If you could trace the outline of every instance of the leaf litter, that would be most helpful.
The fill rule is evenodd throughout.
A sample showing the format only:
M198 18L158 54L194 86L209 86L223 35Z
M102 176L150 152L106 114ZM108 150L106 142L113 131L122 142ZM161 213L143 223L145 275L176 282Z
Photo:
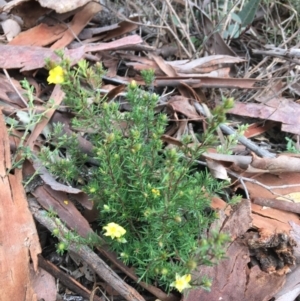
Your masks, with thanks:
M167 108L172 125L162 138L168 148L181 145L181 138L187 133L193 136L193 146L200 143L195 132L200 125L204 127L211 110L224 96L235 98L235 105L228 116L228 124L222 124L218 133L221 143L225 136L236 132L236 124L251 123L244 136L239 136L231 154L218 154L215 147L210 149L199 159L199 164L206 166L215 178L231 180L230 188L231 194L242 194L244 198L238 206L230 206L221 199L214 199L212 203L220 218L207 233L208 238L215 229L230 234L232 239L226 248L227 259L212 267L200 266L193 275L194 280L201 275L207 275L213 279L210 293L198 287L183 294L182 300L294 300L300 293L297 277L299 269L299 155L284 153L285 136L296 139L295 148L299 150L299 90L297 84L299 80L297 38L297 19L295 13L299 7L285 6L285 10L277 10L282 5L277 3L275 11L265 3L253 1L233 3L233 8L222 6L216 7L213 1L204 1L201 6L191 1L166 1L156 6L143 7L137 2L120 8L115 4L109 7L102 1L24 1L16 0L1 4L2 29L4 34L0 48L0 67L3 71L0 84L1 118L1 139L2 209L1 228L3 232L1 244L1 258L4 274L13 273L14 283L8 276L2 279L3 296L1 300L16 299L33 300L34 296L48 300L55 300L53 276L74 292L86 297L94 294L75 279L61 272L41 255L41 248L32 216L44 226L54 227L41 213L41 208L55 211L68 228L75 230L84 237L94 232L90 226L95 220L92 204L87 195L79 189L59 182L34 158L25 162L22 169L18 169L6 176L7 170L11 169L10 152L15 153L23 133L14 130L13 135L8 136L9 124L21 116L18 112L27 110L27 102L19 82L25 75L36 89L36 109L44 110L39 106L45 99L45 85L39 79L44 70L46 57L58 63L59 59L54 50L63 48L66 55L75 66L82 57L93 63L101 61L107 69L103 91L113 101L123 96L125 86L134 79L139 85L145 85L139 72L151 68L155 73L154 89L163 89L157 109ZM90 250L71 250L84 259L106 283L102 284L109 296L120 296L127 300L144 300L150 297L165 301L180 300L180 295L166 293L159 287L139 281L133 270L125 265L110 251L102 247L97 250L101 256L112 263L111 267ZM25 145L36 155L45 140L45 129L58 120L64 123L64 134L71 135L75 132L70 126L70 117L67 111L59 108L64 96L59 86L55 86L50 97L57 106L30 132ZM31 177L36 171L40 172L31 187L25 187L31 213L21 184L22 178ZM85 153L91 153L93 145L82 136L78 136L80 149ZM275 20L281 33L289 33L272 40L278 34L273 27L261 32L259 27ZM131 286L120 277L120 271L145 290ZM42 277L50 291L42 292L38 284ZM212 17L214 13L219 19L219 24ZM99 294L94 300L105 300ZM74 271L79 272L79 262Z

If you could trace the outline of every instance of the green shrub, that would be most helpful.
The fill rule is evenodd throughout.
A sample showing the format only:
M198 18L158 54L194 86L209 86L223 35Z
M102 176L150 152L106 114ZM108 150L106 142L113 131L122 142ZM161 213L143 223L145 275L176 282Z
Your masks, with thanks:
M88 139L94 144L94 166L86 167L87 155L80 159L80 151L74 141L68 156L49 162L49 158L61 148L67 148L71 137L62 136L58 139L60 125L56 125L56 137L52 142L59 140L56 149L44 148L41 157L52 173L63 179L67 177L69 182L75 184L77 178L83 178L83 189L91 198L99 210L99 222L106 241L124 263L134 267L141 280L155 282L167 288L174 286L180 291L188 286L177 284L183 279L190 279L190 273L200 264L212 264L213 260L222 258L224 254L222 246L228 237L216 233L207 239L205 232L217 217L214 211L210 209L210 200L214 194L221 191L224 185L216 181L207 172L199 170L194 160L201 155L212 140L214 129L224 119L226 107L218 108L218 116L211 118L209 129L203 140L201 145L190 147L191 137L185 136L182 140L182 147L166 147L160 139L168 124L167 114L155 111L159 96L141 89L134 81L128 86L126 99L131 109L122 113L118 103L113 101L108 102L95 91L101 84L100 78L103 73L101 66L91 67L85 62L80 62L77 69L71 70L68 62L64 59L61 65L65 71L62 86L66 94L65 103L76 116L72 122L74 128L80 128L82 132L89 132ZM206 284L211 282L206 280L197 284L207 288ZM67 160L72 167L62 168ZM146 74L148 83L150 83L151 72ZM94 78L98 78L96 88ZM74 178L70 177L70 169Z

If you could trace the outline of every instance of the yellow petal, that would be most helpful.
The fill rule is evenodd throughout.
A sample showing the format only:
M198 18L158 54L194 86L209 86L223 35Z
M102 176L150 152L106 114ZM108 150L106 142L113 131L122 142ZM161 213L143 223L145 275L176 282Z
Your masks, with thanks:
M176 274L176 280L169 286L172 286L176 288L179 292L182 292L184 289L189 288L192 286L188 283L191 281L191 275L189 274L181 276L178 274Z
M124 228L117 224L112 222L103 227L104 230L106 230L106 233L104 233L105 236L109 236L113 239L115 238L119 238L125 234L126 232L126 230Z
M60 66L56 66L56 67L52 69L49 71L49 75L47 79L48 83L51 84L51 83L55 84L59 84L64 82L64 71L62 67Z

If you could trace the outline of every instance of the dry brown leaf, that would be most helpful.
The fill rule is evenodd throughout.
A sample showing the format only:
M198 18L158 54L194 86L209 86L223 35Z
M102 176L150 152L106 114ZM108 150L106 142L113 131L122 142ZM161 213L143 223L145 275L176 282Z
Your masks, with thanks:
M207 158L206 160L207 164L207 166L209 169L213 177L217 179L230 180L228 176L226 168L219 162L218 161Z
M21 71L25 71L37 69L44 67L46 63L44 58L48 58L52 61L60 62L60 58L56 55L54 51L50 49L36 46L24 46L4 45L0 45L0 68L8 69L12 69L21 68ZM127 46L138 44L143 42L142 38L136 34L131 36L125 37L108 43L104 43L84 46L79 47L75 49L64 49L65 57L70 59L72 65L77 63L84 56L85 52L90 52L117 49L122 47Z
M268 130L274 127L276 124L275 122L267 121L262 122L258 122L250 124L244 134L244 135L246 138L250 138L258 136L264 133Z
M105 67L107 71L106 72L106 76L109 77L113 77L117 76L118 67L119 65L120 59L114 55L112 55L107 52L102 52L101 59L102 63Z
M119 27L119 25L117 24L113 24L111 25L104 26L98 27L94 27L84 28L77 37L81 40L91 39L94 35L100 35L101 33L103 34L107 32L109 32ZM103 37L103 35L101 35L101 40Z
M61 49L70 44L83 29L88 23L92 18L94 16L100 11L101 11L102 7L99 3L93 2L89 2L80 10L75 14L72 20L68 26L68 30L65 31L63 35L56 43L51 46L51 49Z
M148 56L153 59L162 71L168 76L172 77L176 77L177 75L176 71L175 70L170 64L166 63L163 58L154 54L149 53Z
M256 89L256 87L254 87L255 83L259 82L259 80L253 79L245 79L233 78L211 77L199 75L196 77L197 76L192 77L192 79L197 79L201 81L200 84L201 87L218 88L231 88L250 89ZM186 77L190 78L190 77L191 76L187 75L183 77L178 76L174 77L168 77L168 80L173 80L175 79L180 81L186 79ZM165 77L157 76L156 78L156 82L159 82L160 80L164 80Z
M170 77L183 78L189 77L196 78L205 76L208 77L223 77L230 78L230 69L229 65L236 63L243 62L244 60L239 58L228 56L221 55L211 56L206 57L194 60L166 61L160 57L151 53L147 55L155 61L153 61L144 57L140 57L132 55L121 54L121 58L133 61L125 64L128 66L132 66L135 70L144 70L150 68L154 70L156 75L159 76L166 74Z
M123 35L127 33L129 33L137 29L138 27L138 25L133 23L134 22L139 22L140 17L139 16L135 16L128 19L130 20L130 21L123 21L118 24L118 28L116 28L108 32L105 36L104 41L107 41L112 39Z
M180 113L186 116L187 118L195 120L203 120L203 119L197 112L194 106L192 105L191 105L190 101L194 101L182 96L174 96L168 101L167 106L171 108L172 108L172 110L178 113Z
M48 58L53 61L60 61L60 58L55 54L53 50L46 48L34 46L20 46L4 45L0 45L0 68L8 69L12 69L21 68L20 72L42 68L46 65L45 59ZM73 65L81 59L85 53L85 48L83 46L75 49L65 50L65 57L70 59Z
M116 96L124 91L125 91L126 87L125 85L120 85L116 86L112 89L106 94L106 99L109 101L115 98Z
M264 104L250 103L244 103L236 102L234 108L229 111L229 113L237 115L263 119L264 120L270 120L280 122L282 123L282 131L293 133L299 135L300 133L300 105L297 103L288 99L279 97L269 101Z
M180 60L167 62L172 66L173 66L177 73L182 73L186 74L195 73L208 73L218 69L221 69L227 65L237 64L246 61L243 59L238 57L234 57L226 55L213 55L191 60Z
M126 47L130 47L132 45L139 44L143 42L142 38L138 35L131 35L126 37L110 42L106 43L102 43L90 45L88 45L85 47L85 51L88 52L93 52L100 51L117 49Z
M296 173L300 172L300 158L285 155L281 155L276 158L261 158L257 156L253 153L251 158L250 156L230 155L219 154L213 153L203 153L203 157L226 162L231 162L248 173L268 173L277 174L290 172L292 173Z
M56 24L52 26L50 26L44 23L42 23L28 30L21 33L10 42L9 45L16 45L33 46L31 45L38 46L45 46L50 44L61 38L66 30L67 30L67 25L63 24Z
M187 98L194 99L198 102L201 103L202 103L205 98L204 94L200 92L201 90L200 88L195 88L197 87L192 88L191 86L187 84L183 81L180 81L180 84L178 88L179 91L182 96ZM201 86L201 81L200 84Z
M222 68L215 70L214 70L208 73L201 73L201 76L213 77L226 78L230 78L230 71L231 71L230 67L224 67L226 68ZM199 75L199 73L182 73L178 72L178 76L183 77L193 77L197 78ZM193 72L195 72L194 70Z
M59 191L52 190L48 185L44 185L36 188L32 193L34 195L41 206L48 210L52 210L57 213L58 217L65 222L68 227L76 232L83 237L85 237L89 234L93 232L89 225L87 221L81 214L70 199L66 193Z
M163 135L161 138L163 142L167 143L171 145L180 146L184 145L183 144L179 139L172 137L168 135Z

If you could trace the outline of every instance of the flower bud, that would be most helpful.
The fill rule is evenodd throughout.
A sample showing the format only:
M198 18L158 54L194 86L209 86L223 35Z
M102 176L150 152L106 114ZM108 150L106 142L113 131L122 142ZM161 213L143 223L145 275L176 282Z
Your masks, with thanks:
M105 101L102 105L102 107L105 111L106 110L109 108L109 104L106 102Z
M64 242L60 242L59 244L58 242L57 249L59 252L62 252L67 249L67 247L65 243Z
M206 288L210 288L212 284L211 280L209 279L206 279L202 280L202 286Z
M189 259L186 263L186 267L191 271L196 269L197 267L197 262L195 260Z
M230 109L234 107L234 98L232 97L228 98L227 97L224 103L224 108L226 109Z
M125 259L128 259L129 257L129 255L125 252L121 252L120 256Z
M115 134L113 133L112 133L108 135L106 139L107 141L107 143L109 143L113 142L115 138Z
M130 88L132 89L136 89L137 88L137 84L135 80L132 80L130 84L129 85Z
M136 152L140 150L142 146L141 144L135 144L133 147L133 148L135 151Z
M54 236L58 236L59 232L59 230L60 229L57 228L53 229L52 233Z
M108 205L104 204L103 207L104 210L106 211L110 211L110 207Z
M178 223L180 223L182 220L181 216L178 215L174 217L174 220Z

